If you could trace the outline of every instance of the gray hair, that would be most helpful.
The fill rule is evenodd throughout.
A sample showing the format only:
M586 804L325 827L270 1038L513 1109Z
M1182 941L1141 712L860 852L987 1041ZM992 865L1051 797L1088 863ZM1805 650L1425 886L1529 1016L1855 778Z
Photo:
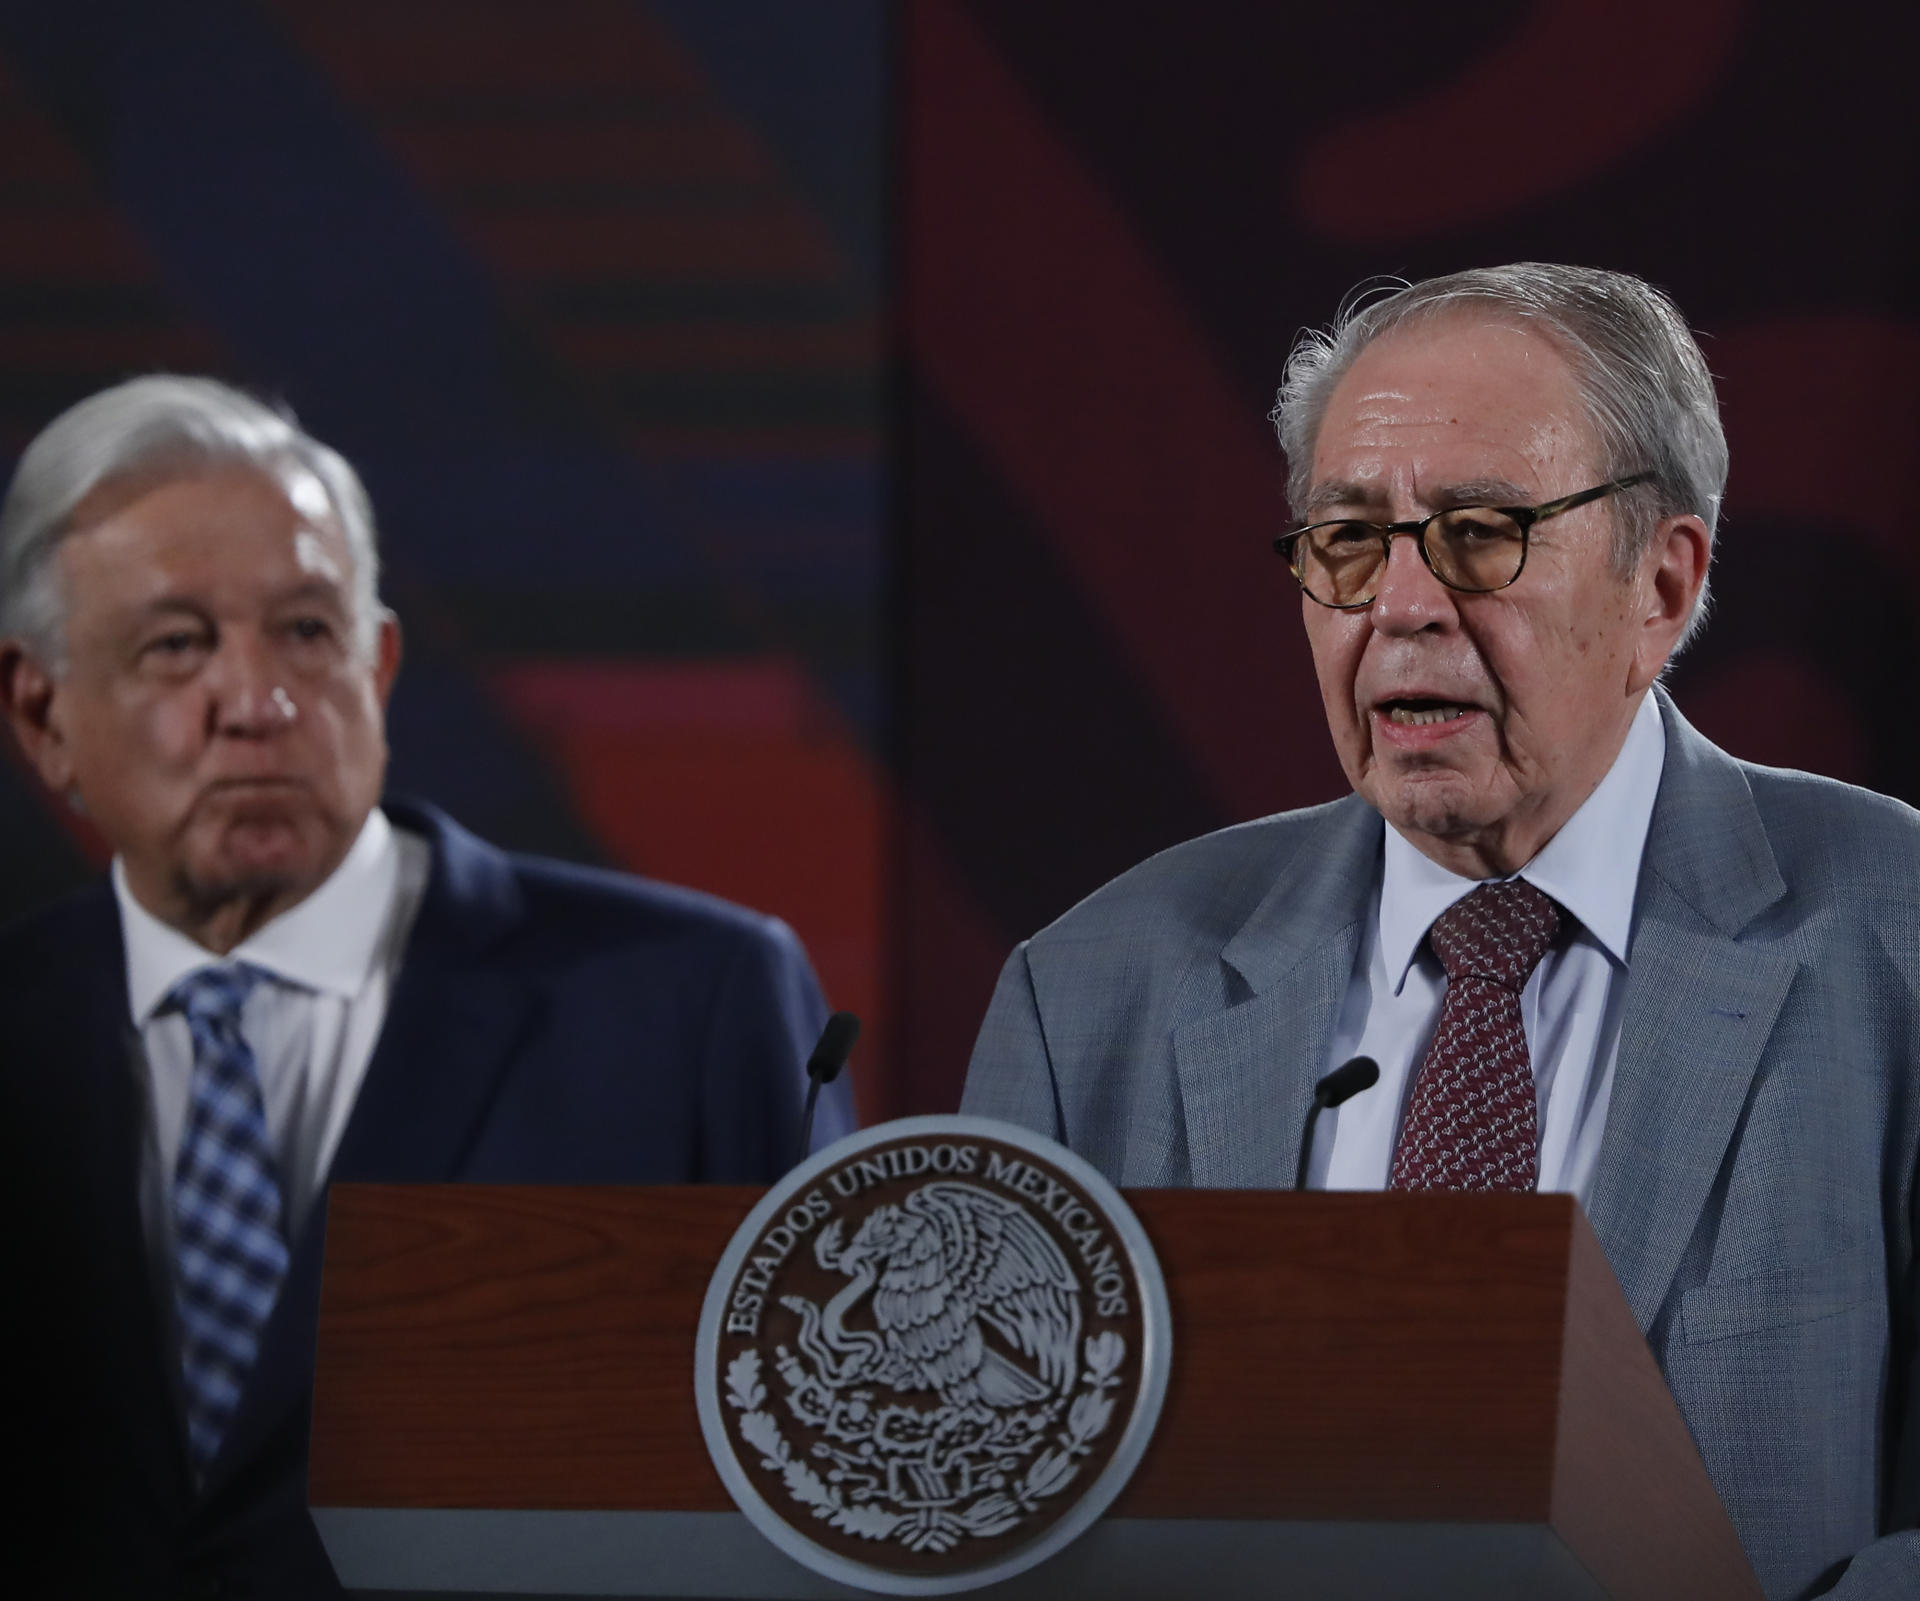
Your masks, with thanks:
M1606 480L1650 471L1650 482L1614 497L1613 552L1617 570L1628 573L1646 550L1662 518L1691 513L1705 521L1711 549L1728 470L1728 454L1712 379L1701 350L1673 302L1654 286L1626 273L1553 264L1522 263L1464 271L1415 283L1356 291L1327 330L1304 330L1287 363L1272 419L1289 462L1289 496L1296 510L1307 502L1319 429L1334 389L1363 350L1377 338L1403 326L1457 310L1480 310L1539 329L1568 361L1602 452L1599 471ZM1705 621L1709 593L1705 581L1675 653L1694 638Z
M53 556L72 528L73 513L90 494L111 481L147 473L188 475L237 465L275 474L292 468L310 471L324 487L352 557L356 645L370 656L381 619L377 538L370 502L357 473L342 456L301 429L291 415L211 378L155 374L130 380L74 404L41 431L22 455L0 511L0 637L17 638L51 673L65 670L65 602Z

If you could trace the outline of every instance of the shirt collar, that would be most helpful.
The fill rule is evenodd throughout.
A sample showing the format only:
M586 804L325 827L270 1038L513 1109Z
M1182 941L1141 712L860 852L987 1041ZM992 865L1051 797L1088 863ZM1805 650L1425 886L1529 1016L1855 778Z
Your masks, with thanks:
M223 958L154 916L132 896L120 857L113 860L111 877L124 931L129 1007L134 1024L140 1028L156 1014L177 983L197 970L226 961L246 961L297 987L351 998L359 994L372 970L398 885L399 855L391 824L375 807L346 856L327 879L303 900L269 921Z
M1625 965L1639 867L1664 764L1665 744L1657 702L1647 693L1636 712L1616 760L1587 800L1518 875L1565 907L1616 962ZM1379 918L1380 948L1397 994L1432 922L1480 883L1440 867L1390 826L1386 830Z

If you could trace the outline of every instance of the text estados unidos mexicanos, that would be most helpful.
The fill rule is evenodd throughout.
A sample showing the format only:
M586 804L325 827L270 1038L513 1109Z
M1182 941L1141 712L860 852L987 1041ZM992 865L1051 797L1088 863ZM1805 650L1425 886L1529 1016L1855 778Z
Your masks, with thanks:
M1070 1190L1041 1170L1021 1160L972 1145L897 1145L852 1160L828 1175L828 1189L847 1200L876 1185L907 1178L938 1175L981 1176L1028 1199L1054 1220L1074 1243L1092 1281L1097 1317L1112 1318L1127 1316L1126 1279L1115 1245L1105 1239L1099 1221ZM727 1334L757 1337L759 1319L775 1273L798 1244L837 1210L824 1188L813 1188L797 1199L760 1239L736 1281L725 1326Z

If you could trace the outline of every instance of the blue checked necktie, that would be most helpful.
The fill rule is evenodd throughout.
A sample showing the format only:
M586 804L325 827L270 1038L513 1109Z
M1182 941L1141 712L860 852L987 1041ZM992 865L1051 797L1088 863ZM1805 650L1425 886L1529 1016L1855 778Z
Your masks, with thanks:
M257 1355L260 1339L288 1266L281 1196L267 1130L256 1060L239 1027L242 1004L264 973L242 965L201 970L174 987L168 1002L186 1015L193 1041L193 1066L188 1109L172 1188L179 1316L190 1454L197 1475L203 1476L216 1455Z

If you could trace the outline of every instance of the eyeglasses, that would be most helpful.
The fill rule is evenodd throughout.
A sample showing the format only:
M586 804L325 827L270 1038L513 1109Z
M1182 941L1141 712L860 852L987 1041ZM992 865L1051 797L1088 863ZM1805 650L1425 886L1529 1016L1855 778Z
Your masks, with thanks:
M1395 534L1413 537L1423 561L1436 578L1449 588L1466 593L1492 592L1514 584L1524 569L1531 530L1536 524L1609 495L1649 481L1655 474L1643 471L1533 507L1464 506L1443 510L1423 519L1383 524L1351 519L1310 524L1275 538L1274 545L1309 598L1333 609L1357 609L1370 605L1377 595Z

